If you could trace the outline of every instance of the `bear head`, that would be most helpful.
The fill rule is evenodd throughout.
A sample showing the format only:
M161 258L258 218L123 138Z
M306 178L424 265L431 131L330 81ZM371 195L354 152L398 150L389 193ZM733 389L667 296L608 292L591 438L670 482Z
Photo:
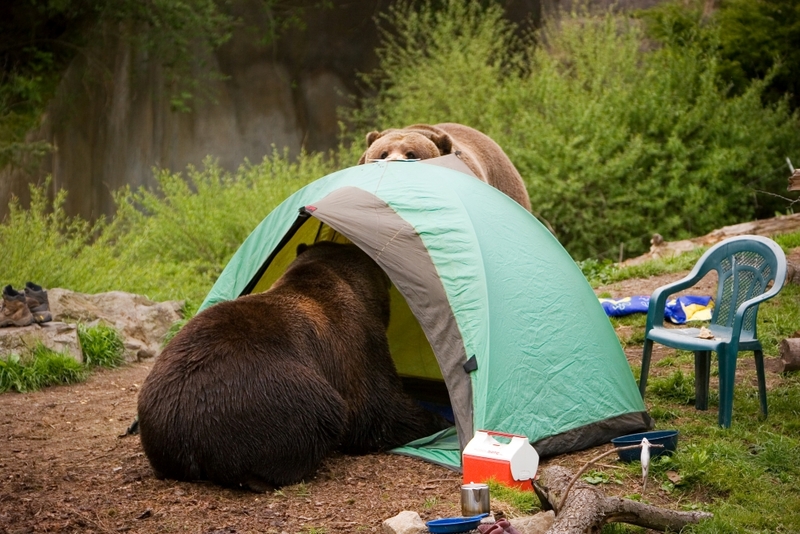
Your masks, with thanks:
M367 149L357 164L362 164L376 160L407 160L428 159L452 153L452 141L448 134L427 129L417 129L410 128L388 130L381 132L373 131L366 135Z

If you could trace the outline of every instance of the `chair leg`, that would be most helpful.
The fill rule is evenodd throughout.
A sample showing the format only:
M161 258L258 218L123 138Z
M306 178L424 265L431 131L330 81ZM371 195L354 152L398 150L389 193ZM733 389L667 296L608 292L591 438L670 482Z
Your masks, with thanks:
M758 383L760 407L762 416L766 418L768 414L766 385L765 380L765 371L764 366L763 351L759 350L754 352Z
M711 351L695 351L695 407L699 410L708 410L708 396L710 380L710 371Z
M732 417L732 409L737 353L729 354L727 346L718 352L719 368L719 384L720 391L719 414L718 421L720 426L724 428L730 428Z
M651 355L653 346L653 341L649 339L645 339L643 350L639 387L640 394L643 400L644 399L650 364Z

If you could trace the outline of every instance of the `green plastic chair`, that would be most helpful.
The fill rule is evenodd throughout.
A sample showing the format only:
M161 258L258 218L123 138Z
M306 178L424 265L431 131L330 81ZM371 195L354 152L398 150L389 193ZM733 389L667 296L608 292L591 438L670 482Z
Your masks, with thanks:
M775 296L781 290L786 278L787 263L782 249L772 240L761 236L745 235L724 240L706 251L689 274L683 279L656 289L649 300L639 391L644 398L654 341L673 348L693 351L695 355L695 408L707 410L710 373L711 352L717 352L719 365L719 425L728 429L731 424L734 381L737 356L739 351L753 351L757 372L761 413L767 417L767 403L762 346L757 337L757 311L760 303ZM713 269L718 274L718 286L712 318L708 327L714 339L697 338L700 328L668 328L664 326L665 306L669 296L693 286Z

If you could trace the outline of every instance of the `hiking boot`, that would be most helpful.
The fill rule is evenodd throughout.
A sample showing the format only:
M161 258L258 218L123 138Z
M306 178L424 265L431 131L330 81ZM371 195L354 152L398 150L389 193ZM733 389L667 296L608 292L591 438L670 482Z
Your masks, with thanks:
M27 305L25 295L13 289L11 285L7 285L3 291L3 306L0 312L0 327L14 326L23 327L32 324L34 320L33 316Z
M31 282L27 282L24 290L26 303L33 316L33 320L37 323L42 323L52 321L52 316L49 307L49 300L46 291L40 286Z

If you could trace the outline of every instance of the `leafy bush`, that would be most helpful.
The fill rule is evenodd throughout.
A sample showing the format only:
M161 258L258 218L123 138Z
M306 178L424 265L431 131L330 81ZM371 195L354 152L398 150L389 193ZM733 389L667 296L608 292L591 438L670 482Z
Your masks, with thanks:
M10 164L15 166L30 169L40 162L41 158L52 149L52 144L42 140L27 140L26 135L39 126L43 109L47 101L52 95L60 77L58 72L54 69L55 58L53 53L41 50L31 50L27 47L14 46L10 47L7 43L0 57L8 55L9 48L18 50L22 48L28 56L22 69L9 68L8 62L4 62L4 68L0 74L0 168Z
M711 13L707 13L705 3L700 0L686 1L681 0L663 3L640 13L647 24L648 35L661 42L679 46L699 44L718 52L720 59L717 68L723 88L735 94L743 94L753 80L768 78L768 83L763 95L767 101L777 102L787 97L795 109L800 103L800 85L796 73L800 67L800 7L795 0L725 0Z
M418 3L404 1L392 6L381 17L383 42L376 52L381 63L378 70L363 77L368 86L377 91L376 96L361 101L361 109L353 111L349 119L356 124L358 131L402 126L419 122L461 122L487 132L496 131L520 110L503 108L503 97L508 77L517 77L523 66L520 44L514 37L514 25L504 18L502 8L492 3L485 10L478 1L445 0L440 6L431 2Z
M767 81L754 81L739 95L731 97L718 84L718 56L697 44L648 48L639 21L610 14L594 18L582 13L567 14L538 33L515 38L512 25L504 20L500 8L492 4L484 10L477 1L466 3L449 0L438 10L427 4L417 10L404 3L390 11L383 24L392 23L379 50L380 70L367 77L380 92L365 100L356 120L380 128L423 122L455 121L471 125L490 135L505 149L525 179L535 212L576 259L616 258L621 242L630 256L646 251L651 235L660 232L668 241L699 235L724 225L774 214L787 204L772 192L785 190L785 156L800 148L800 126L784 102L764 107L760 100Z
M302 186L335 170L336 161L321 154L301 156L292 162L286 154L275 153L256 166L247 162L234 173L225 172L210 159L202 169L188 168L186 174L162 172L158 173L159 191L123 189L116 194L117 214L111 222L91 225L81 219L68 217L62 210L66 192L60 191L52 203L47 202L46 187L32 187L31 209L25 210L14 200L10 206L10 216L0 224L0 254L7 283L22 285L30 279L46 287L62 287L86 293L119 290L146 295L156 300L185 299L189 301L188 311L198 306L223 268L244 239L276 205Z
M102 223L92 225L77 218L69 218L62 209L68 192L62 190L57 193L51 204L47 197L48 181L40 187L31 186L31 201L29 209L24 209L15 198L9 203L9 215L0 225L0 257L3 267L4 278L3 282L22 287L29 280L35 280L49 287L69 287L71 283L84 279L92 280L94 273L81 261L92 239L102 229Z

